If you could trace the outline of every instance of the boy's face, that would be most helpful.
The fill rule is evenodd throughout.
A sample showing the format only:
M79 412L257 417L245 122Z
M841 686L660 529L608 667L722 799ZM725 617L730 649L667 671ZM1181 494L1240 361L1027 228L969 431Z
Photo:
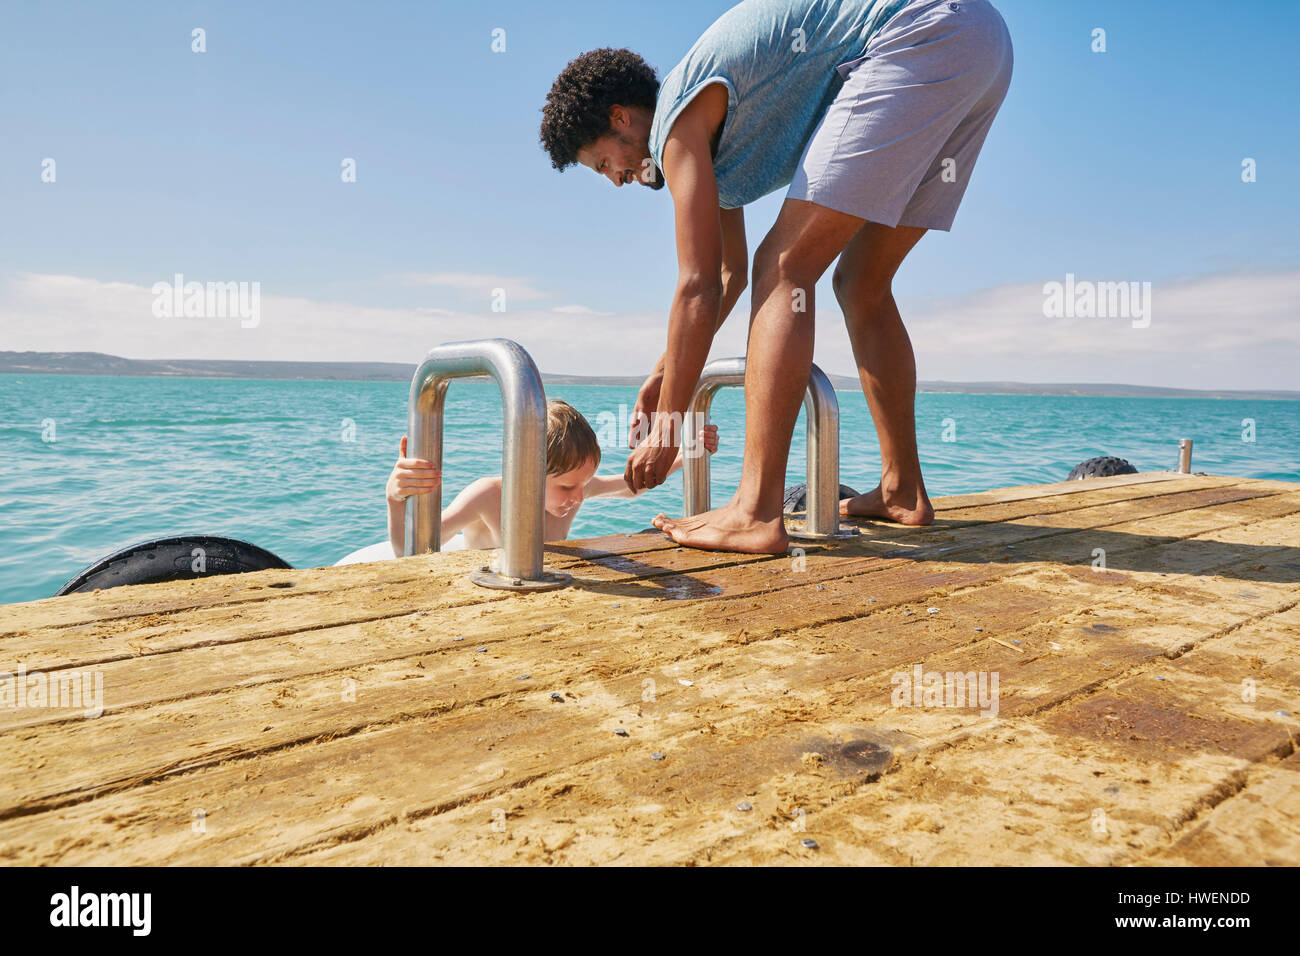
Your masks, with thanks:
M597 464L591 460L570 471L560 474L548 475L545 484L545 510L553 516L560 518L571 516L582 503L585 487L596 472Z

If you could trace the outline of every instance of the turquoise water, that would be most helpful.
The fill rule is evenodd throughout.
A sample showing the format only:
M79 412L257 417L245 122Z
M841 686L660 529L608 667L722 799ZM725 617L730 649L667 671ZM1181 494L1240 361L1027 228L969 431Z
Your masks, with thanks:
M405 426L407 385L388 383L0 375L0 603L46 598L86 565L127 544L171 534L198 532L238 537L267 548L298 568L331 564L348 552L386 537L384 486ZM1300 402L922 394L917 397L918 439L929 492L940 495L1064 479L1074 463L1103 453L1129 458L1141 471L1174 468L1179 437L1195 440L1194 471L1300 481ZM500 469L501 415L499 396L491 383L454 383L448 392L444 504L468 481ZM677 478L637 500L596 499L584 505L573 525L574 537L640 530L658 512L680 514L682 481ZM841 392L842 481L865 491L879 478L878 445L861 392ZM743 443L743 395L728 388L713 403L723 445L712 462L714 504L724 502L738 482ZM552 386L547 395L571 401L610 440L615 429L601 424L625 419L636 389L598 386ZM617 428L599 471L622 472L626 430ZM789 484L803 479L804 439L802 418L792 448ZM1255 442L1243 441L1243 419L1255 420ZM944 441L944 419L953 420L953 441Z

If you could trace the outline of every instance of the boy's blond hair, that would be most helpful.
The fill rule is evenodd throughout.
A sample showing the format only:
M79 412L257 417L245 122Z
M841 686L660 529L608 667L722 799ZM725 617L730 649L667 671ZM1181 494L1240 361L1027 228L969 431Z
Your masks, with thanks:
M547 406L547 447L546 462L548 475L564 474L581 466L590 461L599 466L601 451L597 436L586 419L570 404L561 400L549 400Z

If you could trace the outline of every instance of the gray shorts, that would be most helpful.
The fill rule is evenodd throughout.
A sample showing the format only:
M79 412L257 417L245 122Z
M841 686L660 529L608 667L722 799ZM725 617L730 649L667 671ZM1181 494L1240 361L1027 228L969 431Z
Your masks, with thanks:
M804 149L787 195L891 227L900 225L949 231L989 129L1009 87L1013 61L1011 40L1003 19L988 0L913 0L887 21L869 44L862 57L836 67L845 82Z

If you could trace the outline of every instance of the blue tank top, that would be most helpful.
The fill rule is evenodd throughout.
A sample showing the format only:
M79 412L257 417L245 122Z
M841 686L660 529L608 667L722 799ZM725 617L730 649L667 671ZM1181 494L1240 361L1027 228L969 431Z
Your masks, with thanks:
M713 164L722 208L742 207L790 183L804 148L845 79L835 67L862 57L870 39L909 0L745 0L719 17L662 80L649 136L651 158L662 171L664 142L679 114L706 85L720 81L728 88L728 110Z

